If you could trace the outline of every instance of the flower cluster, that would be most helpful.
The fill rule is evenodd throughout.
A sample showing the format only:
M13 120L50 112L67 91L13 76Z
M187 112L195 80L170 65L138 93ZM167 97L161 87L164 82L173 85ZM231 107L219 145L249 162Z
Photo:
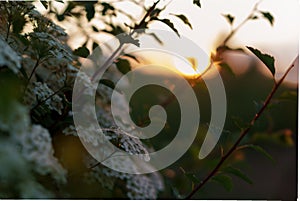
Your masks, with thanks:
M37 97L38 101L39 102L37 103L42 102L51 110L56 110L60 115L62 112L63 107L62 98L60 97L51 90L46 83L36 82L34 84L35 86L33 90L34 95Z
M15 73L18 73L21 67L21 57L8 45L0 35L0 67L3 66L5 66Z
M64 183L66 182L66 172L63 167L59 164L58 160L54 156L54 151L52 146L51 139L50 135L47 129L44 128L39 125L33 125L27 132L19 133L14 136L15 140L19 142L21 148L21 152L24 158L31 163L32 163L35 168L34 169L38 174L45 175L50 174L57 182Z

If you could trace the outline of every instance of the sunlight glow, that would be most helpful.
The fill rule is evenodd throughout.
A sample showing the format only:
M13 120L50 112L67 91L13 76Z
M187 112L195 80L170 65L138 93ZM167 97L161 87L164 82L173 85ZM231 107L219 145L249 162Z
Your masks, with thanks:
M173 57L172 60L173 65L176 70L181 74L188 77L192 76L196 76L200 74L201 72L199 68L198 69L197 59L193 57L189 57L185 59L185 61L176 57Z

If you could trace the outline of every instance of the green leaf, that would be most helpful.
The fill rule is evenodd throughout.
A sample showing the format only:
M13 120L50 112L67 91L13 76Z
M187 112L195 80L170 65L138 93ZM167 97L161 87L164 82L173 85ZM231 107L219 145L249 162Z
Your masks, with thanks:
M267 54L264 54L257 49L247 46L246 47L254 54L265 64L272 74L274 77L275 71L275 67L274 65L275 61L274 57L271 56Z
M13 33L17 34L21 33L24 27L27 22L24 16L19 13L17 13L16 15L15 13L14 20L12 22L13 29Z
M163 45L163 41L154 33L148 33L148 35L152 36L159 44Z
M200 0L193 0L193 4L194 4L201 8L201 5Z
M176 29L174 25L169 19L165 19L153 18L153 20L156 20L161 22L165 24L173 30L178 36L179 38L180 36L178 30Z
M114 81L113 83L111 80L105 79L101 79L99 83L100 83L112 89L116 88L115 87Z
M261 147L257 145L249 144L251 145L245 145L245 147L251 148L258 152L262 154L267 158L274 162L275 162L272 156L268 153Z
M154 18L159 16L159 15L163 9L155 8L150 14L150 18L153 18L154 16Z
M228 21L230 25L232 25L235 18L235 17L229 14L225 15L223 15L227 20Z
M43 5L45 9L48 9L48 1L42 0L40 1L42 5Z
M95 10L94 6L95 2L85 2L86 18L87 16L88 21L89 21L93 18L95 14Z
M92 47L93 49L93 50L97 48L98 47L99 47L98 43L94 42L93 43Z
M103 7L103 8L102 12L101 12L104 17L106 15L108 11L110 11L114 12L115 8L108 3L104 2L101 2L101 4Z
M196 176L195 174L191 173L185 173L185 176L192 182L196 184L201 182L200 181Z
M250 178L246 175L239 169L235 168L231 166L229 166L224 169L223 170L224 172L229 173L238 177L242 179L248 183L250 184L254 184L253 183Z
M134 39L132 36L125 33L124 33L119 36L121 37L118 37L119 40L121 44L125 44L127 43L136 45L138 48L140 45L139 41L138 39Z
M227 71L230 75L235 76L235 75L231 68L228 64L223 62L224 63L220 63L219 66L223 69Z
M274 18L271 13L267 12L260 11L260 12L263 16L263 17L269 21L271 25L272 26L273 26L274 20Z
M170 14L173 15L179 18L183 23L187 25L192 29L193 29L191 24L186 16L181 14Z
M123 56L130 58L134 60L138 63L140 63L139 59L135 56L131 54L124 54Z
M74 50L73 53L73 54L78 56L80 57L87 58L90 54L90 52L88 48L84 46L80 47Z
M94 26L92 26L93 31L95 32L99 32L99 30Z
M227 191L231 191L233 186L231 177L228 176L223 174L217 174L219 175L215 175L214 178L213 176L211 180L214 181L215 181L222 185Z
M129 61L125 59L120 59L120 57L116 63L116 65L119 71L124 74L129 73L127 72L131 71L131 66Z

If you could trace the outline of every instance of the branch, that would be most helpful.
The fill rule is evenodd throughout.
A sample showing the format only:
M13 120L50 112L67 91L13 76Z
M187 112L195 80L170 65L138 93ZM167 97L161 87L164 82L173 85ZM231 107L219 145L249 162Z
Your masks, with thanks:
M247 18L244 19L236 28L232 29L228 36L225 38L222 44L222 46L226 46L226 44L234 35L244 24L253 18L253 15L257 9L258 5L262 2L260 1L256 3L251 12L247 17Z
M114 50L114 51L110 56L104 63L93 75L91 79L91 82L93 82L99 74L103 68L107 68L108 66L112 64L112 63L119 54L121 51L124 45L124 43L120 43L120 44L116 50ZM136 29L138 29L143 26L144 23L146 23L146 20L148 16L152 13L156 6L160 1L161 0L158 0L148 9L146 13L142 19L134 28L130 33L129 35L132 36L135 32ZM80 91L78 96L75 97L75 101L76 100L81 96L84 91L84 89Z
M280 80L274 84L272 91L269 94L265 100L263 105L260 109L254 116L250 122L249 126L244 130L241 132L239 137L232 147L230 149L221 159L214 169L206 176L204 180L199 183L190 193L185 199L191 199L193 195L203 187L218 171L219 169L237 148L240 143L243 139L249 132L252 127L253 127L255 123L261 116L269 104L271 100L281 84L295 64L293 63L287 70Z

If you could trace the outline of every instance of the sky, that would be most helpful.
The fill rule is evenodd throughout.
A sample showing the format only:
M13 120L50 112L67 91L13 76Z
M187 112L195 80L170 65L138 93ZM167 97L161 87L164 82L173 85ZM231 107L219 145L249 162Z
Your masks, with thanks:
M267 20L257 20L249 22L242 27L228 44L233 47L251 46L257 48L274 56L276 65L278 68L278 75L285 71L298 55L299 49L299 27L300 11L299 2L295 0L264 0L259 5L257 9L270 12L274 17L274 24L272 27ZM166 12L180 14L184 14L189 18L194 30L190 30L188 26L184 26L178 20L173 22L179 25L178 29L180 33L188 37L200 46L208 54L217 44L217 38L223 33L228 34L230 27L226 21L222 14L230 14L235 17L234 27L247 17L250 12L257 1L249 0L203 0L201 2L201 9L194 5L191 0L173 0L168 6Z
M251 21L245 24L227 44L232 47L242 47L249 46L254 47L275 57L275 62L277 70L276 77L280 77L294 60L297 56L299 51L299 33L300 5L297 0L264 0L259 4L258 9L262 11L269 11L274 17L274 23L272 27L266 19ZM230 27L226 20L221 14L230 14L235 17L233 27L235 27L248 16L251 11L258 0L201 0L201 8L194 5L192 0L162 0L158 6L162 6L168 4L163 14L174 23L180 34L188 38L194 42L205 51L207 55L214 49L222 37L230 32ZM187 16L193 28L192 30L175 17L168 13L177 14L183 14ZM137 15L140 11L133 6L135 5L129 4L124 1L120 1L119 6ZM151 24L151 28L158 29L171 30L160 22ZM290 74L287 79L296 82L298 79L297 67ZM149 7L153 4L154 0L146 0L145 4ZM240 55L242 63L244 60Z
M251 21L244 25L227 44L232 47L240 47L251 46L256 48L275 57L275 61L277 73L275 77L280 77L298 55L299 49L299 31L300 7L299 1L295 0L264 0L259 4L258 9L262 11L269 11L275 18L273 27L267 20L257 20ZM235 27L247 17L258 0L200 0L201 4L201 9L193 4L193 0L161 0L158 7L168 4L162 16L168 17L174 23L180 34L194 42L208 55L210 55L211 50L215 49L221 39L229 33L230 27L226 20L221 14L230 14L235 17L233 27ZM134 16L143 16L142 9L127 0L105 0L108 2L113 2L115 6L123 9ZM193 28L192 30L178 19L170 14L183 14L187 16ZM151 24L150 28L156 29L171 30L162 23L158 22ZM298 80L297 68L290 73L288 79L294 81ZM75 37L71 38L70 45L74 47L80 45L81 40ZM150 7L155 0L145 0L146 7ZM74 32L69 35L78 34L75 30ZM126 20L121 17L116 20ZM240 56L241 62L244 62L243 58Z

